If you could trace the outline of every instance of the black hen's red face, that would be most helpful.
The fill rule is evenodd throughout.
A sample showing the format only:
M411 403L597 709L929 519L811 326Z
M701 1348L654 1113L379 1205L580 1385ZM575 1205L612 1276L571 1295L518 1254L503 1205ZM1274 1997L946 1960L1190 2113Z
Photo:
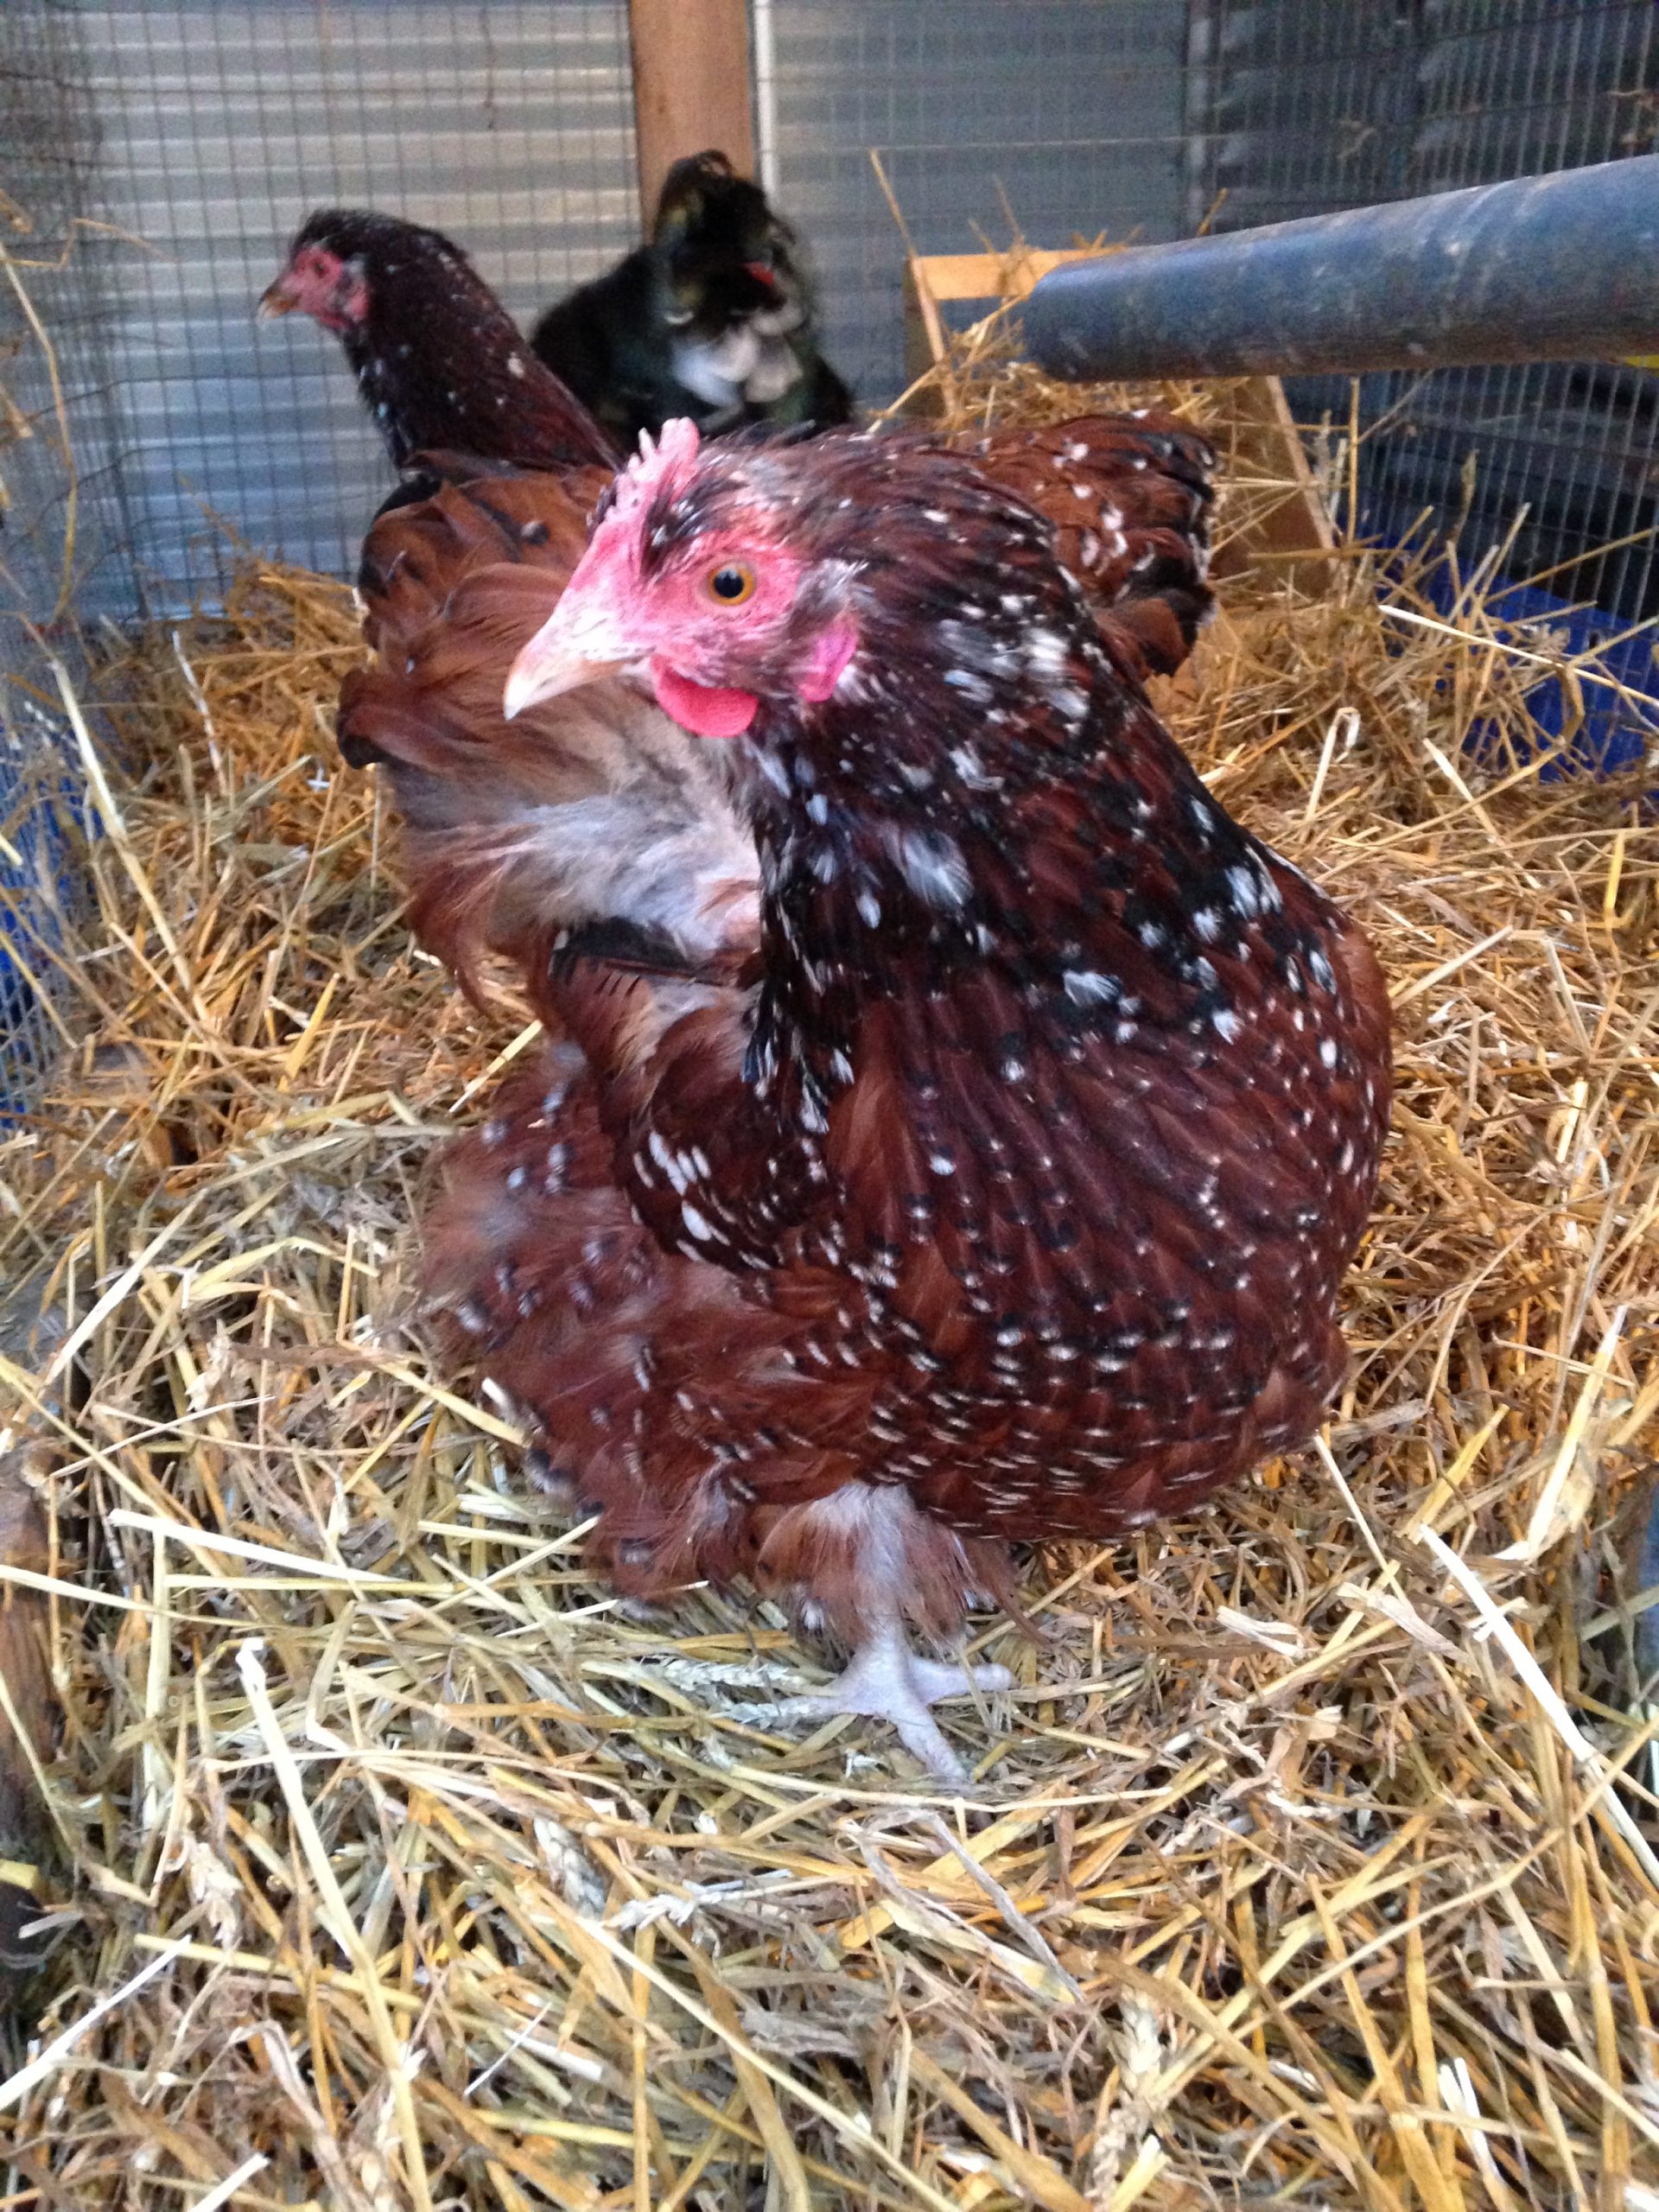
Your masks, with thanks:
M286 269L262 296L259 312L264 316L276 316L298 311L310 315L326 328L342 334L361 328L366 321L370 307L369 283L363 259L358 256L344 257L321 243L297 246Z

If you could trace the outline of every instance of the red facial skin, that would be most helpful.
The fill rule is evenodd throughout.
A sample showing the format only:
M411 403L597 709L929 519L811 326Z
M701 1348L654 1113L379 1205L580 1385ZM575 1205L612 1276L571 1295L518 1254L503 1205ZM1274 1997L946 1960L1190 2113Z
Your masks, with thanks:
M677 568L633 588L626 608L631 622L661 642L648 663L658 704L691 734L712 740L738 735L750 727L760 703L755 692L714 680L734 658L766 662L781 647L802 575L801 563L755 533L731 531L709 541L691 569ZM856 632L844 617L816 633L788 662L794 691L804 701L819 702L830 696L856 648ZM753 577L752 594L737 605L726 602L715 588L715 579L734 572Z
M640 528L644 505L695 465L698 438L690 423L668 425L660 448L640 455L620 486L614 505L601 522L555 615L520 658L523 668L539 653L563 653L591 663L644 664L662 709L695 735L713 740L734 738L749 729L760 707L761 688L818 703L830 697L857 650L858 634L850 613L833 606L804 623L797 607L809 569L798 555L779 543L769 518L759 512L702 535L683 558L670 550L652 563Z
M360 268L322 246L302 247L265 296L262 304L268 314L302 312L313 317L323 327L340 334L363 325L369 312L368 283Z

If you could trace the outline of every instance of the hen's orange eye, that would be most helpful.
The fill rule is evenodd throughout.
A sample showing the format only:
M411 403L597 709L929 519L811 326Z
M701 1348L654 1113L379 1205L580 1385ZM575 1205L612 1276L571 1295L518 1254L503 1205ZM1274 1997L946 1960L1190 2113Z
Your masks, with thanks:
M746 563L736 562L723 563L709 573L704 585L709 597L721 606L735 607L749 600L757 587L754 571Z

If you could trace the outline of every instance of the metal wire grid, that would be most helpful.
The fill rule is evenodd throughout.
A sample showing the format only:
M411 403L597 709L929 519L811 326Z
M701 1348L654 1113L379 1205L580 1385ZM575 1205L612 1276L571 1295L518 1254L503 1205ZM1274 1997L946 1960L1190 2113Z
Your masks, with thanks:
M111 545L86 512L116 499L119 488L107 477L100 483L87 455L64 450L51 372L55 365L66 416L75 423L100 424L105 419L114 379L108 353L109 315L100 287L99 245L75 226L96 204L100 139L73 10L38 1L0 8L0 147L3 147L3 238L16 274L0 288L0 379L10 404L0 437L0 480L3 480L5 530L3 569L5 603L39 624L69 612L97 562L111 558ZM64 593L66 540L73 557L74 590ZM18 647L13 625L0 664L11 666ZM30 323L31 305L49 336L49 355Z
M318 204L370 205L435 224L458 237L516 312L527 315L627 249L638 229L626 5L593 0L363 0L325 10L299 0L121 0L74 10L87 98L102 132L96 211L144 242L99 248L111 387L92 465L97 480L118 486L122 512L103 518L130 542L141 611L162 613L218 594L240 541L327 571L347 572L385 480L385 461L328 339L303 321L256 328L252 309L303 214ZM97 600L99 611L133 613L131 594Z
M609 263L633 240L638 222L626 1L387 0L321 10L307 0L218 5L216 0L10 0L0 10L0 231L14 257L42 264L24 276L52 345L73 446L60 441L48 360L10 285L0 284L0 475L6 508L0 556L0 1112L14 1111L35 1090L59 1042L48 997L61 910L79 894L67 868L65 725L51 710L52 682L16 615L49 628L51 648L73 663L83 626L214 602L241 544L346 574L387 477L379 444L358 407L332 340L299 323L256 329L251 308L306 210L329 202L392 207L454 232L521 315Z
M1408 0L1192 0L1189 32L1187 230L1241 228L1406 194L1414 98L1412 80L1417 7Z
M1420 76L1422 108L1412 148L1411 190L1428 191L1575 166L1654 149L1659 116L1659 22L1649 0L1583 0L1583 4L1560 4L1559 0L1427 0Z
M54 7L0 9L0 143L6 150L0 229L9 266L0 287L0 1122L21 1111L54 1058L61 1038L50 999L64 950L64 915L79 903L83 887L67 861L79 800L68 726L58 711L48 653L79 674L82 660L77 617L87 578L113 562L118 591L131 579L116 542L88 519L88 505L115 502L116 486L84 480L61 435L53 381L55 370L67 416L95 417L106 403L111 382L105 343L107 323L86 266L70 257L75 217L86 208L98 143L70 12ZM49 354L30 320L30 307L51 334Z
M1659 141L1659 12L1646 0L1420 0L1380 6L1372 0L1194 0L1191 218L1209 208L1220 229L1649 152ZM1504 572L1517 581L1548 570L1551 594L1605 609L1611 626L1659 614L1659 575L1652 532L1659 516L1659 377L1633 367L1587 363L1366 377L1361 383L1361 527L1398 537L1427 512L1433 529L1455 532L1471 556L1505 543ZM1292 390L1303 417L1348 410L1348 386L1334 379L1302 379Z
M1010 239L1010 217L1035 244L1052 245L1094 237L1168 238L1184 227L1185 0L753 0L758 138L764 175L811 243L826 301L826 349L866 404L893 398L902 385L900 283L905 250L869 162L870 149L879 151L918 250L967 252Z
M19 683L0 684L0 1130L24 1112L58 1058L68 1034L56 1008L67 944L66 924L84 904L87 890L72 856L84 815L82 784L67 725Z

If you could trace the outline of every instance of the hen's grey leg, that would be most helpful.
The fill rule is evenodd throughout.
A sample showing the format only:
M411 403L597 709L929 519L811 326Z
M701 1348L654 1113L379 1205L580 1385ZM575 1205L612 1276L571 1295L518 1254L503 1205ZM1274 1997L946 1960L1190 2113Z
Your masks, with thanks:
M937 1662L918 1656L911 1648L897 1614L881 1620L855 1653L844 1672L823 1692L787 1700L783 1709L788 1717L825 1719L849 1713L887 1719L912 1754L938 1780L955 1783L967 1781L967 1773L931 1715L929 1707L944 1698L1011 1688L1014 1678L1004 1666L987 1664L970 1667Z

